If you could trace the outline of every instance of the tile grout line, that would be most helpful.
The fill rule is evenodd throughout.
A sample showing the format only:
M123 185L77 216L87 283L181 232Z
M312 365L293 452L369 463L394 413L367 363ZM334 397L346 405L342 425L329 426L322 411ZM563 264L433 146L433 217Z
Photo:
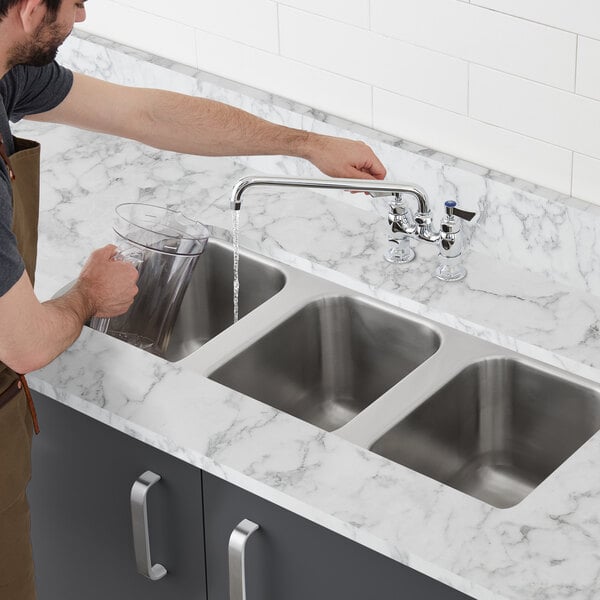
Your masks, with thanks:
M575 51L575 65L574 74L573 91L576 95L577 93L577 78L578 74L579 56L579 40L580 36L578 34L576 38Z
M280 12L279 10L280 6L279 1L275 3L276 9L277 31L277 53L280 57L281 55L281 31Z

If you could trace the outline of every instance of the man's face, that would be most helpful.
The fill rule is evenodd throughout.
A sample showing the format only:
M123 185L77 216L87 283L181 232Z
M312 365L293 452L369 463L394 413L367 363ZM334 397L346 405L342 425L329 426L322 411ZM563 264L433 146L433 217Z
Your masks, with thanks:
M9 67L19 64L24 64L34 66L43 66L52 62L56 57L59 48L71 32L75 22L82 22L85 18L84 1L63 0L57 13L50 13L47 9L42 21L28 40L16 46L13 50L9 59Z

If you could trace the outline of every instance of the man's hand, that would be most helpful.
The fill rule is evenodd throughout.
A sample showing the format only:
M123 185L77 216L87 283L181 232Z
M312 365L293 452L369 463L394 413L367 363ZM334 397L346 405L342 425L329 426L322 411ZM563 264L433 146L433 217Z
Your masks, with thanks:
M315 134L308 134L304 156L325 174L337 178L375 179L380 180L385 179L386 169L368 145L360 141Z
M126 312L132 303L138 291L136 284L138 273L134 266L128 262L114 259L117 248L113 245L108 245L93 252L83 268L75 287L78 291L82 293L89 303L91 315L99 317L112 317L120 315Z
M44 366L58 356L77 339L85 322L92 316L116 316L126 311L137 293L136 281L138 276L136 269L129 263L112 260L117 247L111 245L94 252L86 264L76 284L61 297L42 303L35 296L28 275L24 273L16 284L0 298L0 360L19 373L26 373Z

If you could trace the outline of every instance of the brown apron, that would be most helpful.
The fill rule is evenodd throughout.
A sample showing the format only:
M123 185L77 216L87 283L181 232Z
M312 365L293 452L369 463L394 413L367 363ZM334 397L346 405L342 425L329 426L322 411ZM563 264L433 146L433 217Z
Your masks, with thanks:
M14 137L15 152L8 158L5 153L2 139L0 136L0 156L7 163L12 181L13 203L13 220L12 229L16 237L19 251L24 261L26 270L33 286L34 282L37 251L39 208L40 152L40 144L34 141ZM25 393L34 424L35 433L39 432L35 410L28 386L24 376L16 373L0 362L0 408L20 392Z
M34 407L25 378L0 362L0 597L24 600L35 600L35 582L30 533L30 516L26 493L26 488L31 476L31 453L32 429L39 431ZM38 143L15 138L15 152L8 158L0 135L0 157L8 166L12 181L13 199L13 230L16 235L19 250L32 283L34 278L37 249L37 235L39 192L39 166L40 148Z

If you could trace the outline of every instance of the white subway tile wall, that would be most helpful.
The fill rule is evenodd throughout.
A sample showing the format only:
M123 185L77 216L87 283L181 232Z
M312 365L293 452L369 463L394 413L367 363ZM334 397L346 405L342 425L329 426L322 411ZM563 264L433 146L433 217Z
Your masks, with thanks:
M600 41L580 36L578 42L577 61L578 59L577 72L576 93L600 100Z
M288 97L305 104L356 122L364 122L365 114L370 125L372 106L372 95L370 86L357 80L347 78L299 62L214 35L199 31L196 35L198 62L202 69L239 82L256 87L281 96Z
M463 61L362 29L293 9L279 7L281 46L281 55L354 80L364 82L376 88L385 89L460 113L467 113L467 91L468 65Z
M582 198L587 198L592 202L600 205L600 160L595 159L578 154L574 154L573 173L574 171L573 184L573 195Z
M572 91L574 87L576 35L556 29L475 6L450 0L371 0L373 13L372 24L373 30L407 42L482 65Z
M322 110L600 205L600 0L367 0L101 0L87 3L88 21L78 26L85 31L272 92Z
M279 5L293 7L300 9L338 21L364 28L369 28L370 16L369 0L280 0Z

